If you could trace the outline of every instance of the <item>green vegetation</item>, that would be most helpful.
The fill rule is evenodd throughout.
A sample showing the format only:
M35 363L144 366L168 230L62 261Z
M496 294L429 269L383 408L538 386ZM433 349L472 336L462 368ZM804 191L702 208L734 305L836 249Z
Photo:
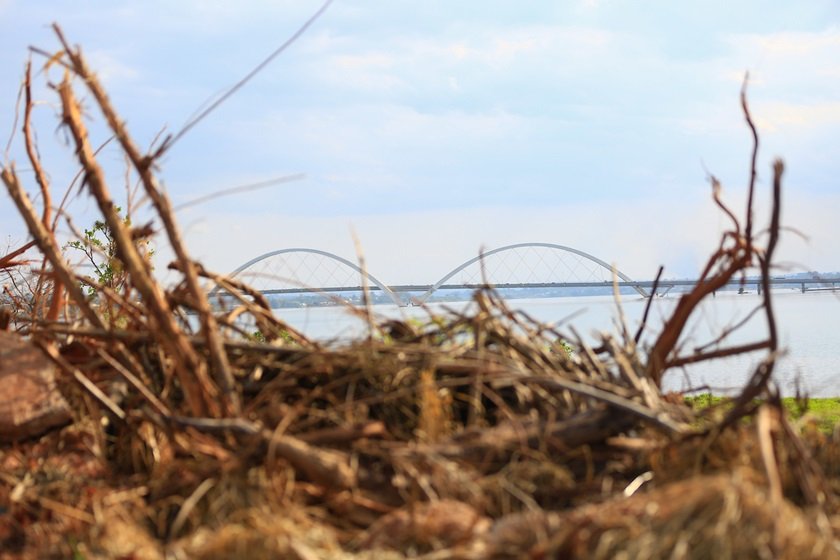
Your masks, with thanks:
M77 250L82 252L94 270L95 280L98 285L112 289L118 292L124 287L127 277L122 263L117 255L117 247L111 229L104 220L96 220L90 229L85 229L83 239L68 242L66 247ZM141 249L149 263L155 251L149 245L149 238L141 235L135 241L136 245ZM131 227L131 217L127 215L122 218L123 225ZM94 295L97 290L96 286L88 285L88 295ZM122 208L118 206L114 208L118 214L122 213Z
M116 247L110 227L102 220L97 220L90 229L85 229L83 239L69 242L66 247L81 251L95 271L95 279L99 285L118 290L123 285L125 278L122 264L116 254ZM89 295L94 295L96 288L92 286L88 286ZM130 225L130 219L127 217L123 219L126 225ZM116 207L117 213L121 212L121 207Z
M820 398L803 398L787 397L782 399L782 403L793 419L799 419L807 414L815 420L822 431L830 434L840 421L840 397ZM685 402L698 411L717 406L727 407L730 401L729 397L717 396L708 393L704 393L685 397Z

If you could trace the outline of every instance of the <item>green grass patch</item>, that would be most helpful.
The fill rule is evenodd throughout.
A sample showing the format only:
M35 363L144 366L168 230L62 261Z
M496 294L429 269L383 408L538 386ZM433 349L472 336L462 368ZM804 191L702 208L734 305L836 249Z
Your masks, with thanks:
M793 419L798 419L807 413L815 418L821 430L829 434L840 421L840 397L797 399L793 397L782 398L783 404ZM727 397L718 396L706 393L684 397L686 404L699 411L712 407L721 406L725 407L731 399Z

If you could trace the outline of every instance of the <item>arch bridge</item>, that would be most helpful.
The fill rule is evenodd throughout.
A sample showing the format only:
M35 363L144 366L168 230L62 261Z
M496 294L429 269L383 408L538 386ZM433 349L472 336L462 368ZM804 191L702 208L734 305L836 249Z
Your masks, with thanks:
M401 306L424 303L438 290L470 289L489 284L502 288L576 288L612 286L616 276L620 286L630 286L643 296L647 297L643 282L636 282L620 271L593 255L571 247L550 243L518 243L489 250L460 264L433 284L389 285L355 263L336 254L312 248L291 248L272 251L255 257L229 274L267 295L317 293L329 297L341 292L362 291L365 284L372 292L381 291L391 303Z

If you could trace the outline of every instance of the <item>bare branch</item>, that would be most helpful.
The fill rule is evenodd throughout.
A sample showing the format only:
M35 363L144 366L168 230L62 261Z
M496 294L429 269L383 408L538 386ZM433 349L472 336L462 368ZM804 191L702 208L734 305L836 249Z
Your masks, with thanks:
M173 211L177 211L207 202L207 201L222 197L260 189L279 184L283 184L298 181L303 179L307 176L302 173L283 176L264 181L239 186L220 190L207 194L177 205L173 206Z
M759 139L757 131L750 114L746 94L749 77L749 73L746 73L743 82L740 99L742 108L746 122L751 132L753 140L753 147L750 166L750 173L748 190L747 213L745 236L748 242L752 243L753 209L753 204L755 184L757 173L757 157L759 146Z
M664 271L664 267L660 266L654 280L650 294L647 301L641 322L634 338L634 342L638 344L640 340L647 323L648 315L655 297L659 282Z
M238 82L208 107L186 123L179 132L165 140L162 145L155 153L152 159L158 159L196 125L233 95L291 45L325 12L333 0L326 0L322 7L318 10L287 40Z

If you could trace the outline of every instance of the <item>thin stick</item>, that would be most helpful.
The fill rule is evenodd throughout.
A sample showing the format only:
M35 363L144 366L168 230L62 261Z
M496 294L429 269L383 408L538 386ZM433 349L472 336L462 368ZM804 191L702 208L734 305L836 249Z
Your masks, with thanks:
M176 516L170 529L168 536L171 539L176 538L186 522L189 515L200 501L215 485L217 481L213 478L208 478L203 481L191 494L183 503Z
M695 348L695 352L699 353L702 352L708 348L721 343L735 331L742 327L760 311L763 309L763 304L757 306L744 317L744 318L733 325L724 329L720 335L711 341Z
M303 345L309 345L313 344L303 334L277 318L273 313L267 299L261 292L234 278L220 275L207 270L198 262L194 262L198 275L211 280L217 285L211 293L216 293L220 290L226 291L233 297L238 300L255 319L268 329L264 334L268 340L276 338L278 331L282 330L289 334L296 343ZM170 267L181 271L180 263L171 263ZM248 300L245 296L253 298L253 302Z
M167 406L153 393L146 386L137 376L132 373L123 365L106 352L100 348L96 350L96 354L112 367L133 387L161 414L168 416L172 414Z
M626 319L621 300L621 294L618 282L617 268L613 264L612 269L612 277L613 299L616 306L618 326L620 327L622 338L625 344L630 340Z
M14 259L24 253L31 248L36 245L36 241L33 240L28 242L19 248L7 254L0 258L0 270L24 263L20 261L14 261Z
M692 355L673 359L667 363L667 368L679 367L698 362L726 357L771 348L768 340L721 349L705 353L696 353Z
M90 306L81 288L75 280L75 276L66 263L53 235L38 218L30 199L20 184L12 164L11 166L1 169L0 176L17 207L19 212L24 219L30 232L42 253L46 256L53 268L53 272L65 287L85 317L95 327L104 328L104 325L99 317Z
M740 224L734 214L722 201L721 196L722 187L720 182L715 176L710 176L710 180L712 187L713 199L716 204L730 219L733 223L733 230L736 236L740 235Z
M664 266L660 266L657 273L652 286L651 292L646 303L646 304L641 323L634 338L635 344L638 344L646 326L649 313L653 301L655 297L659 282L664 270Z
M31 91L31 59L26 66L24 84L24 92L25 98L23 128L26 153L32 166L35 177L41 191L43 208L42 213L42 222L46 225L49 223L51 215L51 200L49 184L40 161L34 142L31 126L31 114L33 106Z
M743 82L740 96L742 109L746 122L751 132L753 139L753 147L751 159L747 206L747 217L745 235L748 243L752 243L753 205L754 190L757 174L757 157L759 146L759 139L757 131L750 114L747 101L746 92L750 73L746 73Z
M771 351L776 352L778 345L777 333L770 288L770 269L773 255L779 238L780 222L781 190L781 181L784 170L784 163L780 158L774 162L773 171L773 204L769 232L770 236L764 257L760 262L762 273L762 282L764 294L765 310L768 324L770 345Z
M367 270L364 254L360 241L355 231L353 231L352 236L361 274L363 307L368 328L368 340L372 341L374 332L376 327L373 315Z
M244 77L208 107L186 123L178 133L166 139L151 159L157 159L167 151L197 124L233 95L277 57L296 41L326 10L333 0L326 0L322 7L313 14L295 33Z
M283 184L302 180L307 176L303 173L283 176L259 182L239 186L220 190L196 198L172 207L172 211L178 211L218 198L222 197L260 189L279 184Z
M33 105L31 90L31 59L26 66L24 84L24 109L23 130L25 147L28 158L32 166L35 177L41 191L43 208L41 220L45 227L49 228L52 210L52 200L50 192L49 182L44 171L34 142L31 124L31 117ZM41 295L43 283L48 275L52 280L53 287L49 309L45 315L48 320L56 320L64 299L63 284L53 275L53 274L40 276L36 289L36 294ZM45 256L42 262L42 270L45 270L46 258ZM54 231L50 229L50 233L54 236Z
M64 212L64 208L69 199L69 196L72 191L75 184L84 176L85 171L83 167L76 174L66 190L58 207L51 227L51 231L55 232L57 227L58 220L61 215L66 215ZM100 153L115 137L111 136L104 142L93 152L94 156L98 156Z
M76 381L92 396L98 401L116 417L121 420L125 421L126 415L123 410L77 368L73 366L63 358L53 344L39 343L39 345L50 358L63 370L73 376Z
M595 399L613 408L619 409L661 428L673 434L686 433L690 427L675 422L666 416L630 400L613 393L582 383L558 377L528 376L517 376L510 379L520 382L530 382L555 390L566 390ZM493 381L499 382L507 378L501 376Z
M15 132L17 128L17 125L20 114L20 106L23 96L23 84L21 84L19 88L18 95L16 100L14 117L9 137L4 152L4 161L9 162L9 155L14 138Z

